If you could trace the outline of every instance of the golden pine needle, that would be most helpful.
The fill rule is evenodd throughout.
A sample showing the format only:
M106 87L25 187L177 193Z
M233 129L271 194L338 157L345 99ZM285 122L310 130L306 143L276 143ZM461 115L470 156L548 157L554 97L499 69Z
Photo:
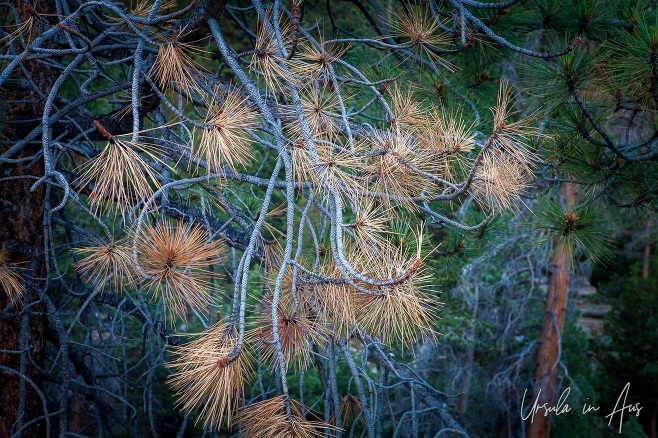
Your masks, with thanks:
M273 239L285 238L285 233L281 230L275 226L269 223L268 223L266 219L263 223L263 228L267 230ZM267 212L266 214L266 218L281 218L287 211L287 201L278 206L274 209ZM261 213L261 210L259 210L256 216L256 221ZM261 229L261 234L263 231Z
M244 131L244 129L254 129L256 124L256 114L248 103L248 97L242 97L239 89L233 89L224 95L222 103L216 100L214 96L209 108L204 122L207 126L202 132L196 154L202 156L217 172L225 165L234 172L236 172L236 164L246 166L252 157L250 146L252 140ZM214 92L218 95L220 91L217 87Z
M297 148L293 150L293 164L297 182L310 182L321 188L333 187L347 194L353 194L362 183L355 172L362 167L362 159L347 149L337 150L333 147L324 143L320 143L316 145L316 156L306 148Z
M423 265L419 255L410 259L406 251L399 247L389 259L373 258L369 259L369 273L374 278L391 278L395 279L394 285L377 287L372 289L377 295L364 293L360 291L356 291L357 309L357 320L368 332L380 338L382 342L389 343L396 339L403 347L417 344L425 337L435 341L435 334L433 327L437 320L436 311L440 305L425 290L432 277Z
M357 203L354 206L356 209L354 213L354 223L345 225L353 231L356 244L363 246L374 251L380 251L386 247L386 240L384 234L389 218L390 209L377 207L374 201L371 199L362 206Z
M238 406L244 395L244 384L249 378L251 371L251 358L247 349L242 347L237 355L231 356L238 344L238 333L225 322L219 321L217 323L200 334L198 338L181 346L173 347L174 359L168 364L175 372L168 382L177 394L176 405L183 410L198 410L205 427L209 425L219 430L224 422L229 425L237 412Z
M280 33L282 37L283 47L280 44L276 34L271 26L268 27L264 21L258 21L257 35L255 46L249 65L251 71L263 76L267 87L270 91L275 92L284 89L287 81L297 82L287 70L286 66L293 67L298 61L290 61L285 59L282 55L282 49L286 48L291 42L291 23L282 19L280 26ZM271 7L268 7L265 13L265 20L271 21L273 13Z
M346 282L333 282L321 284L311 284L306 287L307 294L321 311L322 318L330 324L338 335L350 336L350 329L356 324L356 301L357 291L353 286ZM365 262L369 256L362 250L363 246L347 241L344 247L345 256L350 265L360 272L365 273ZM325 277L339 279L343 278L343 274L336 264L335 260L329 256L329 251L318 268L318 273ZM373 252L368 253L373 256Z
M16 299L21 300L25 291L22 277L15 271L24 269L20 263L12 262L9 261L9 249L3 245L0 249L0 289L4 290L10 301L14 301Z
M386 16L382 16L382 21L388 26L391 37L402 40L400 44L410 44L412 49L417 57L422 59L428 58L431 63L440 65L446 68L450 71L457 69L451 64L435 52L446 48L450 41L448 34L441 32L439 25L429 9L428 5L416 7L412 5L409 5L403 9L397 7L390 12L390 19Z
M76 254L90 254L76 262L74 266L78 270L85 280L93 284L94 288L98 289L102 288L106 281L110 278L114 291L121 292L121 284L125 282L131 283L134 277L131 271L132 261L130 251L123 240L114 242L113 238L108 244L100 240L97 245L89 247L79 248L73 248L72 251Z
M263 254L261 263L262 267L268 270L278 267L281 263L284 257L284 250L280 243L279 239L275 239L271 241L262 240L263 248Z
M323 429L337 430L337 428L321 421L310 421L306 419L302 411L307 409L300 403L284 396L279 396L242 407L239 412L242 429L240 436L252 438L319 438L324 436Z
M291 293L281 293L277 308L278 332L286 367L292 363L297 370L304 368L308 363L312 344L321 345L327 335L328 331L318 318L310 314L302 303L306 299L302 296L296 305ZM273 302L271 297L267 297L262 302L264 310L258 320L258 338L261 342L264 360L271 363L279 363L273 336L272 309ZM297 289L298 296L303 293L303 289Z
M200 94L205 94L197 81L204 78L202 71L204 70L203 66L194 60L188 53L194 53L201 54L205 52L197 48L191 43L187 43L180 40L181 36L178 32L174 31L170 40L162 44L158 47L158 53L155 61L148 73L150 77L155 77L158 85L163 91L175 90L174 84L178 85L181 92L185 93L189 96L192 96L194 91Z
M310 133L315 137L323 139L331 140L339 133L340 127L339 102L336 93L319 87L316 82L314 85L300 90L300 99L306 121L308 125ZM290 126L292 134L297 137L303 138L303 131L294 106L284 106L282 109L282 114L291 118L295 121ZM343 100L347 100L347 96L343 96Z
M532 179L532 175L514 156L499 150L493 150L486 153L482 160L472 184L474 198L482 204L491 208L511 209L527 190Z
M147 19L155 3L150 0L138 0L133 8L131 0L130 4L130 13L134 16ZM169 11L177 6L177 0L164 0L156 12L157 13L164 12L166 15ZM130 32L133 29L125 23L123 17L119 16L115 17L111 15L110 20L118 22L122 22L117 30L120 30L127 26ZM139 31L143 31L144 25L135 21L131 22ZM167 22L161 23L156 27L159 28L165 26L169 23ZM150 26L150 33L157 34L154 30L154 26Z
M491 146L484 157L476 173L476 178L473 182L474 196L480 202L491 207L512 208L515 203L528 188L533 176L533 160L534 154L527 149L524 143L540 136L545 136L536 128L530 125L534 116L523 118L515 122L509 121L516 113L513 108L513 96L510 85L506 82L502 82L497 99L497 105L491 109L493 116L493 132L490 138Z
M435 165L428 155L424 153L414 140L411 134L400 130L396 130L384 134L380 138L372 137L368 138L360 147L367 156L363 178L366 182L367 189L372 192L386 194L403 198L399 202L409 207L415 206L414 202L408 201L404 198L420 196L423 191L431 187L428 177L419 172L429 173ZM386 197L381 197L382 202L389 204L390 200Z
M351 46L348 44L340 44L333 42L327 43L320 29L316 44L307 41L299 45L298 56L300 62L290 66L290 70L294 75L304 77L309 77L317 79L328 74L330 66L338 59L342 59L349 50Z
M362 410L362 406L361 402L358 397L350 394L344 396L340 403L340 410L344 425L347 425L352 418L359 414ZM361 415L361 421L365 424L365 417Z
M522 166L525 172L531 172L533 167L531 159L535 156L526 148L525 143L530 143L533 139L549 137L542 133L538 128L532 125L537 115L533 114L525 117L521 117L516 121L511 121L518 113L514 108L514 96L511 85L505 81L501 83L497 99L497 103L495 107L491 109L493 116L493 144L495 149L499 149L515 158L519 165Z
M4 47L8 46L16 40L20 38L23 42L24 46L28 47L34 39L33 35L35 35L38 31L39 21L30 14L21 24L13 26L17 28L12 32L8 32L4 37L0 38L0 47Z
M418 132L418 129L422 127L426 118L427 111L423 108L424 102L416 100L413 95L415 91L413 87L408 87L404 89L396 82L393 87L386 88L391 98L391 108L395 117L388 122L396 128L413 132Z
M150 0L138 0L135 6L131 11L132 15L143 18L147 18L150 13L153 6ZM162 11L166 11L174 8L178 5L176 0L164 0L158 9L158 12Z
M82 188L92 184L89 200L93 212L103 216L109 209L107 201L116 202L116 207L124 219L128 207L139 202L143 202L151 197L160 184L156 173L148 162L140 153L145 153L151 160L164 165L160 158L154 154L158 152L157 147L141 143L134 143L109 134L102 126L95 121L97 128L108 137L109 141L106 147L93 159L82 166L86 168L80 177Z
M223 252L223 245L221 241L208 242L208 233L196 224L190 227L183 223L164 219L162 223L145 227L138 236L131 233L136 245L140 267L134 268L139 274L146 277L144 281L145 287L153 289L155 296L162 296L172 325L176 315L185 317L188 305L197 310L207 312L214 300L209 292L211 288L209 266L218 263L218 259Z
M460 114L432 106L430 114L417 138L423 149L424 153L433 158L435 166L432 173L449 182L457 182L457 170L469 169L471 160L467 154L473 149L474 140L473 125L469 125Z

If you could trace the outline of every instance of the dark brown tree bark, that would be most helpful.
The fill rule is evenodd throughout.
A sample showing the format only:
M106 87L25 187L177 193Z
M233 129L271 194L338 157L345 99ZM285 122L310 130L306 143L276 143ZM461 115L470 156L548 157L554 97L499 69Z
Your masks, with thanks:
M10 261L17 262L25 262L25 273L36 277L43 275L43 258L36 255L43 247L43 230L44 192L42 188L29 192L34 179L20 179L0 184L0 202L2 206L0 213L0 241L11 248ZM26 376L39 386L40 382L39 370L31 362L41 365L43 361L45 318L43 314L46 307L39 303L26 309L27 304L39 301L38 292L28 290L22 302L13 306L0 322L0 339L2 339L2 350L20 351L29 346L29 350L24 355L13 353L0 353L0 365L20 372L23 367ZM32 386L14 372L3 370L0 377L0 436L10 437L21 421L17 422L19 415L24 414L23 424L42 414L42 405ZM38 163L29 168L23 164L12 166L0 166L1 176L21 176L32 175L39 176L43 174L43 163ZM0 288L0 309L6 309L10 301L6 292ZM24 436L39 436L36 429L39 425L26 429ZM22 391L25 402L24 413L17 412ZM28 335L21 344L21 334Z
M21 374L40 388L41 384L40 368L43 364L46 325L45 308L40 299L40 281L25 281L27 291L22 301L10 308L0 321L0 336L3 351L20 351L24 353L0 353L0 363L4 368L0 376L0 437L10 437L31 420L44 414L42 401L33 387ZM43 185L33 191L29 189L44 173L43 159L18 163L0 164L0 178L13 178L0 181L0 244L10 248L10 262L24 262L22 273L34 277L43 277L45 271L43 254L44 250L44 209L46 192ZM26 131L24 121L39 118L43 110L43 103L33 88L21 86L26 79L18 69L13 81L6 85L2 96L9 104L8 118L3 134L11 141L24 138ZM36 62L23 62L24 69L43 94L48 92L56 78L56 71ZM23 437L45 436L45 423L42 419L21 431ZM36 0L31 3L34 10L43 14L52 14L57 10L45 0ZM34 156L40 149L39 145L30 145L12 159ZM21 15L21 23L29 14L23 1L11 0ZM0 289L0 309L6 310L10 302L6 291ZM38 33L40 24L35 21L33 33Z

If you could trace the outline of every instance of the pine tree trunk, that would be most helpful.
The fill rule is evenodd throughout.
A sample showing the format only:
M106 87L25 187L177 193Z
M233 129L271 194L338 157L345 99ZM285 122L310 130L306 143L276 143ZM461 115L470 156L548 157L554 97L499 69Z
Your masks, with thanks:
M557 363L560 349L560 345L566 310L570 270L568 266L557 254L553 261L549 280L548 293L536 361L534 376L535 388L535 398L541 389L538 401L538 407L547 402L547 406L552 406L555 398L554 393L557 371ZM527 437L532 438L548 438L550 431L550 416L543 416L544 412L540 410L529 427Z
M39 369L44 363L45 331L47 324L44 305L39 298L39 283L33 281L23 300L10 308L0 321L0 338L3 350L23 353L0 353L0 364L8 369L0 371L0 437L12 437L26 424L36 417L44 415L42 401L32 384L40 388L41 378ZM43 224L46 192L43 184L33 192L29 188L44 174L43 159L18 163L5 163L0 166L0 178L19 177L0 183L0 244L10 247L10 262L26 262L24 273L37 278L44 276L44 228ZM0 96L8 102L8 118L3 134L10 142L22 139L35 125L23 123L27 120L40 118L43 111L43 105L37 92L29 87L21 87L27 83L18 68L14 83L5 84L5 92ZM32 61L24 61L23 65L33 82L39 86L42 93L48 93L56 77L56 70ZM43 419L28 426L17 436L30 437L40 437L46 434L45 423ZM42 14L56 14L55 6L44 0L31 1L32 8ZM40 145L30 145L11 159L34 156L40 149ZM29 17L24 1L10 0L18 11L22 22ZM10 302L6 292L0 288L0 309L5 310ZM40 25L35 24L34 32L41 32ZM11 101L24 101L17 104Z
M43 413L42 403L32 386L18 375L22 371L35 385L40 386L40 373L33 363L42 366L46 323L43 304L37 304L24 311L26 304L39 301L37 294L28 291L23 300L8 311L11 316L0 321L0 338L2 342L2 349L6 351L21 351L31 347L25 354L7 353L0 353L0 364L16 372L4 370L0 375L0 437L10 437L24 424ZM10 260L16 262L29 262L32 255L17 248L29 248L36 252L43 248L43 230L44 190L40 189L33 192L29 192L34 179L11 180L11 184L0 183L0 202L2 206L0 210L0 244L7 244L11 249ZM4 176L27 175L42 176L43 168L40 163L27 170L25 165L10 166L0 166L0 174ZM46 433L42 422L38 422L24 431L23 436L43 436L40 432ZM36 269L25 272L32 276L40 277L43 273L43 257L37 257L37 267L32 263L26 265ZM0 309L6 309L10 301L6 292L0 286ZM23 412L19 412L20 403L24 404Z
M565 319L571 267L565 254L559 251L555 251L549 276L549 281L544 314L535 364L534 375L534 395L532 400L538 399L537 406L542 406L545 402L547 406L553 406L555 401L555 386L564 324ZM539 409L528 429L527 438L548 438L550 434L551 417L544 415L545 411ZM575 194L574 187L570 184L564 184L564 195L569 203L575 203Z

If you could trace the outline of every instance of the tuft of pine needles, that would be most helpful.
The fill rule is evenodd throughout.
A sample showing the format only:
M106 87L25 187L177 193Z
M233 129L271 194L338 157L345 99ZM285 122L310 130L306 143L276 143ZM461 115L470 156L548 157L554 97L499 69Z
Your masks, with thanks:
M292 42L291 29L291 25L287 20L280 23L280 32L282 39L281 44L271 24L272 16L272 8L268 7L265 13L263 21L259 19L254 50L249 65L249 69L264 78L266 86L273 94L284 89L286 85L287 81L296 82L294 76L290 74L288 67L293 69L297 62L294 60L288 60L280 54Z
M406 198L419 196L426 190L431 188L431 184L423 173L429 173L434 165L429 155L425 154L409 132L396 129L385 133L381 135L368 137L359 147L365 154L364 170L362 174L365 186L370 192L380 193L386 195L381 197L381 201L386 204L390 204L390 196L399 198L397 201L410 208L416 204Z
M513 208L521 197L527 191L529 184L532 180L532 174L527 171L511 156L503 152L494 150L484 156L480 166L476 172L476 177L472 184L473 197L484 205L492 208L509 209Z
M16 299L22 299L25 290L22 277L15 271L24 269L20 263L10 262L9 258L10 251L5 245L0 248L0 289L4 290L10 301L14 301Z
M239 436L254 438L318 438L324 436L323 429L335 430L335 427L320 421L308 421L303 412L308 410L303 405L295 400L282 395L245 406L240 409L240 418L242 430Z
M164 164L155 154L160 151L157 147L142 143L135 143L110 134L101 124L94 120L97 129L108 139L108 143L96 157L82 166L84 170L80 177L82 187L92 186L89 198L92 210L96 214L103 215L109 211L109 202L115 202L117 210L121 212L121 216L125 219L127 209L132 205L148 200L160 184L157 174L148 160L139 154L143 153L154 162Z
M307 41L299 45L298 56L299 62L290 66L290 71L296 76L318 79L323 76L327 76L330 69L335 61L343 58L350 48L350 44L343 44L332 41L326 41L322 31L318 29L317 45Z
M404 88L396 81L392 87L387 88L390 98L391 109L395 117L388 121L394 128L405 130L414 133L419 133L424 125L427 118L427 113L424 107L425 102L416 100L413 96L416 91L413 86Z
M534 227L538 229L540 233L535 243L537 248L551 248L553 258L561 261L572 268L582 254L594 262L605 262L611 255L611 244L610 231L606 226L605 216L601 210L590 203L578 206L570 203L563 210L553 194L551 192L539 199Z
M502 82L498 95L496 107L491 108L493 115L493 131L488 141L489 146L476 173L476 178L473 182L474 196L480 202L493 208L512 208L529 187L529 183L533 180L534 154L526 148L525 143L540 137L547 137L539 129L532 126L533 116L526 117L513 121L517 112L513 110L513 94L511 88L507 82Z
M328 334L328 330L317 317L308 312L308 308L298 301L293 300L292 293L281 294L277 307L277 320L278 333L286 366L293 364L297 370L304 368L308 364L312 344L321 345ZM272 363L279 363L273 336L273 315L272 310L273 302L272 297L267 297L262 302L264 310L258 319L258 338L261 342L263 353L263 359Z
M422 145L424 153L433 158L435 165L432 173L449 182L456 182L459 176L462 176L465 170L470 168L471 160L468 153L473 149L474 141L473 124L466 121L462 114L432 105L418 138L418 142Z
M131 236L137 250L139 265L134 267L134 271L143 277L144 286L153 290L155 296L161 296L172 324L176 315L185 317L188 305L197 310L208 311L213 299L209 291L211 284L210 266L219 262L219 258L224 251L222 241L210 241L208 232L197 226L166 219L157 224L147 226L137 235L133 229Z
M343 419L343 422L346 426L350 421L352 419L362 411L362 405L359 397L349 394L342 398L340 405L341 418ZM365 417L361 415L361 422L365 424Z
M94 288L99 289L109 280L115 291L120 292L122 283L133 283L134 277L131 269L132 263L130 251L123 240L116 241L112 238L108 244L99 240L95 246L79 248L73 248L72 252L79 255L84 254L88 254L87 256L76 262L74 266L78 270L85 280L93 284Z
M374 288L370 294L359 291L355 291L357 321L370 333L379 337L385 344L397 339L403 347L412 346L424 338L434 341L436 337L433 327L438 319L436 312L441 305L427 293L427 286L433 277L427 270L421 258L422 232L417 233L418 239L416 257L410 257L406 247L391 248L388 258L372 257L367 262L369 274L374 278L394 278L393 284Z
M390 213L390 208L384 208L377 206L373 199L360 203L364 205L354 204L354 223L345 225L345 227L351 229L354 235L355 243L375 252L383 251L387 246L386 234L387 224L391 219L386 215ZM346 240L348 235L345 235Z
M339 133L340 121L338 113L339 109L339 103L337 94L333 91L329 91L324 87L317 86L317 82L313 82L313 85L300 90L300 101L309 130L314 137L331 140ZM296 110L294 106L284 106L281 112L297 121L291 125L291 133L297 137L303 138L303 130L301 125L298 121ZM348 96L342 96L343 100L347 100Z
M198 335L198 338L180 346L172 347L174 359L167 364L175 373L167 380L177 395L176 405L183 410L193 410L198 411L205 427L209 425L219 430L224 422L229 425L237 413L238 405L243 398L245 380L247 381L251 372L251 358L247 349L243 347L236 353L235 349L238 345L238 334L233 326L224 321L220 321Z
M248 103L248 98L241 96L240 89L232 89L226 93L220 93L219 88L216 88L204 122L206 127L202 130L198 147L195 152L206 160L217 172L225 165L234 172L236 172L236 163L244 167L252 157L250 146L251 140L243 129L254 129L256 122L256 114ZM216 96L223 95L221 101Z
M203 95L203 91L198 82L204 78L202 72L205 68L193 59L189 54L195 54L201 56L205 55L206 51L195 47L194 43L189 43L181 41L181 33L173 31L170 40L162 44L158 48L158 53L154 63L149 71L149 76L155 77L158 85L163 91L175 90L175 86L179 87L180 91L191 97L194 91Z
M441 66L451 71L455 70L454 66L440 56L440 52L451 42L447 33L440 32L440 27L427 5L417 7L410 5L404 8L395 8L390 11L390 17L383 15L381 19L388 28L393 39L399 39L410 46L411 52L419 59L428 59L432 64Z
M316 145L316 151L312 152L305 148L298 148L293 150L293 164L296 177L299 182L310 182L321 188L327 188L332 187L342 192L353 195L361 185L361 179L357 175L358 170L362 168L362 160L349 150L343 149L337 150L330 145L323 143Z

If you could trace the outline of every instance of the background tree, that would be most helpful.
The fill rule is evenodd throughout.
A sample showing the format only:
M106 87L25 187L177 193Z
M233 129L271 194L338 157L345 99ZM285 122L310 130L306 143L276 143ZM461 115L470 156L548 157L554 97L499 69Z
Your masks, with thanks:
M612 311L606 316L606 335L610 337L604 345L601 360L605 373L604 385L613 388L622 388L629 382L634 390L628 401L642 400L641 404L647 413L638 419L644 424L650 438L656 436L657 420L655 395L656 391L656 366L657 360L654 349L656 332L656 314L655 310L656 284L655 279L656 265L655 257L651 257L649 264L649 275L644 277L644 260L631 266L631 280L621 280L619 273L614 273L609 280L600 286L611 295L618 295L613 301Z

